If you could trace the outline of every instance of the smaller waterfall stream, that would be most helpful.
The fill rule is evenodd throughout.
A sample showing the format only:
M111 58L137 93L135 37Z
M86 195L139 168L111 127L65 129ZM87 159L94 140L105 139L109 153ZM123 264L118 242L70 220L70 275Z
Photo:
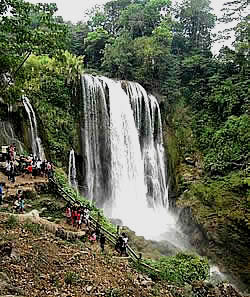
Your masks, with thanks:
M38 159L43 160L45 159L45 156L41 141L40 137L38 136L37 123L35 113L31 104L28 98L24 96L23 97L23 102L24 106L29 118L31 134L32 150L33 156L37 157Z
M24 149L24 146L22 142L18 140L16 135L15 135L13 127L11 123L6 121L2 121L4 122L0 122L0 137L2 141L5 145L9 145L10 144L15 143L17 150L19 153L23 153Z
M78 189L78 184L76 176L76 167L75 158L75 154L73 149L72 148L69 155L69 159L68 176L68 181L69 185L75 189Z

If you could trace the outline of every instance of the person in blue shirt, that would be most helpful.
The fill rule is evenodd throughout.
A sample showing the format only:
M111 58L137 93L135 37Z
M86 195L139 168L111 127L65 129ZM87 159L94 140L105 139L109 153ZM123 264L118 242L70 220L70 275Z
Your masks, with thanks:
M3 198L3 184L0 183L0 206L2 204Z

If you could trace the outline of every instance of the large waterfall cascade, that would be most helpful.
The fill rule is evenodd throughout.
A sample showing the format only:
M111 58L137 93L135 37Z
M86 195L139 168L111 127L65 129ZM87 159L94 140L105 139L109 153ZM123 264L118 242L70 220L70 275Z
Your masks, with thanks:
M75 153L73 149L72 148L69 154L69 158L68 175L68 182L70 186L77 190L78 189L78 185L76 173L76 166L75 157Z
M82 106L82 154L85 161L83 174L88 190L85 194L90 200L94 200L98 207L102 207L106 215L113 218L122 220L123 224L128 226L138 234L150 239L160 239L160 235L177 232L176 221L168 209L168 194L162 137L161 115L158 103L155 97L147 94L143 87L136 83L115 81L104 77L94 77L86 74L82 78L83 97ZM174 244L180 246L181 244L175 241L173 236Z
M37 157L38 159L43 160L45 159L45 154L43 149L41 140L38 134L37 124L36 117L35 113L31 104L28 98L24 96L22 97L24 106L29 118L31 135L32 149L33 156Z

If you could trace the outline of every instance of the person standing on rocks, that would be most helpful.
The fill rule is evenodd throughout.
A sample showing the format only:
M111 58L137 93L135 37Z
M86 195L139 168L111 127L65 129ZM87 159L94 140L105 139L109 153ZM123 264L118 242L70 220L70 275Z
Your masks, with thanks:
M100 245L102 252L104 252L104 248L106 239L103 233L101 233L100 238Z
M4 184L0 183L0 206L2 204L3 198L3 185Z
M15 164L12 162L10 162L10 167L11 165L10 170L10 181L13 183L15 183Z

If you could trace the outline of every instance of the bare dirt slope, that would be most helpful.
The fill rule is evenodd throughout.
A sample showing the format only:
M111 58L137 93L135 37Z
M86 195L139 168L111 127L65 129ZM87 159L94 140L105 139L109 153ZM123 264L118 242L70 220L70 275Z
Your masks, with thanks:
M106 246L104 254L102 253L97 243L93 244L80 242L71 243L63 240L57 237L52 233L45 231L38 225L34 224L29 221L19 222L15 226L15 220L11 221L6 214L0 214L0 296L8 295L37 297L48 296L63 296L67 297L86 296L134 296L138 297L149 296L159 296L172 297L171 293L169 293L167 284L154 283L151 280L135 271L129 264L127 258L120 258L111 247Z

